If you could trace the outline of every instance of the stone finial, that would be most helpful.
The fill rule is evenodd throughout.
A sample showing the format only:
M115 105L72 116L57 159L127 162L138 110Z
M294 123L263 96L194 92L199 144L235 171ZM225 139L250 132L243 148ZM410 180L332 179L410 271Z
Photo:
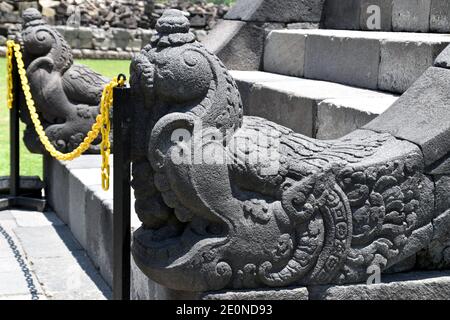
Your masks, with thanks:
M22 13L23 27L25 28L29 27L31 25L41 25L46 23L43 19L42 15L37 9L33 8L28 8Z

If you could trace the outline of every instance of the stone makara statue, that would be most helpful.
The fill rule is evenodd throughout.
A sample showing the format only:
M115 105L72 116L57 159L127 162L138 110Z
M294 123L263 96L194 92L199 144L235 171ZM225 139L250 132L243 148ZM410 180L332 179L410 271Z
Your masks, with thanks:
M295 286L319 284L338 284L364 282L375 271L401 270L407 267L405 262L423 248L437 214L434 209L434 184L425 171L422 152L415 144L397 139L390 134L360 129L336 141L321 141L303 136L268 120L243 115L243 107L235 81L220 60L197 42L189 31L189 22L178 10L167 10L156 25L158 35L131 62L131 87L136 110L133 150L133 185L136 197L136 210L143 224L133 235L133 254L137 265L152 279L171 289L191 291Z
M90 130L99 112L99 106L103 87L110 80L82 65L73 64L71 49L60 33L46 23L39 12L34 7L23 11L23 30L18 39L22 48L26 70L31 90L41 121L50 140L60 152L70 152L80 144ZM21 106L21 118L27 125L24 137L24 142L29 150L36 153L43 153L41 144L36 134L27 109ZM97 139L88 152L98 152L100 139Z

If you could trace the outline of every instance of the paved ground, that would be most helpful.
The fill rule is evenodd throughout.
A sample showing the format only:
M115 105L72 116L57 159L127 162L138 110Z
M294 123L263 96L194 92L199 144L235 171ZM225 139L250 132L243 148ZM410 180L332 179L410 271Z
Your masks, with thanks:
M74 238L66 225L53 213L44 213L12 210L10 211L0 211L0 300L21 300L36 299L47 300L51 299L62 300L70 299L81 300L90 300L107 299L111 297L111 291L81 247Z

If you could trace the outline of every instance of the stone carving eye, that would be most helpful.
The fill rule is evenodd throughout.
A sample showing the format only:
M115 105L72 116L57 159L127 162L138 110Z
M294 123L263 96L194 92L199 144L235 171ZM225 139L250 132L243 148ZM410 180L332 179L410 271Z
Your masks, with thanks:
M197 65L199 61L198 56L198 54L191 51L189 52L185 52L183 56L184 60L184 61L188 66L193 67Z

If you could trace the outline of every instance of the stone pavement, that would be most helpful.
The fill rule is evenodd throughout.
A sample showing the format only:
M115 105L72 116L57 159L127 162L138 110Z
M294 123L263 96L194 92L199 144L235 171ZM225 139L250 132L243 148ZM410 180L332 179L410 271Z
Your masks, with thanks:
M53 213L49 212L45 213L26 211L10 210L12 211L0 211L0 300L27 300L31 299L50 300L90 300L109 299L111 295L111 290L95 268L85 252L72 235L68 227Z

